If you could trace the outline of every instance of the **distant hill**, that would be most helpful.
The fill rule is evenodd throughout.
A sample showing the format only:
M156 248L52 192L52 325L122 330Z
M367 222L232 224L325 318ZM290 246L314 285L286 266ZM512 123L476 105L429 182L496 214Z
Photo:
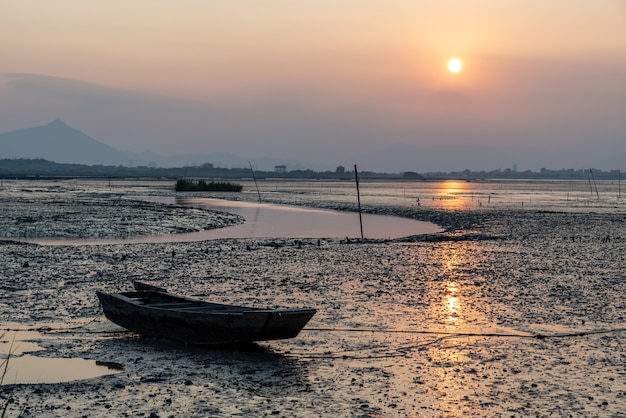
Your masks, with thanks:
M127 154L94 139L80 131L73 128L61 120L57 119L50 123L42 126L17 130L0 134L0 154L5 158L40 158L61 163L72 163L96 165L128 165L129 158Z
M125 167L142 166L173 167L198 166L209 162L217 167L230 168L248 167L251 161L255 169L272 171L276 165L286 165L288 170L300 170L305 169L326 170L327 166L312 164L307 164L297 161L265 157L247 158L227 153L201 153L173 156L165 156L149 151L143 153L125 152L105 144L70 126L61 120L57 119L46 125L12 131L0 134L0 159L26 158L33 159L42 159L59 163L72 164L125 166Z

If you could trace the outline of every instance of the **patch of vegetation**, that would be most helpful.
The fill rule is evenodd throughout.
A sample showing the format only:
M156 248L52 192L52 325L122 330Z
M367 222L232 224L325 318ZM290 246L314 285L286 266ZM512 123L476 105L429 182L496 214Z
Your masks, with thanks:
M0 362L0 387L3 383L8 370L9 360L11 352L9 351L6 358ZM2 409L0 412L0 417L4 418L6 416L9 405L11 402L11 398L7 398L9 399L3 400L4 404L0 406ZM0 334L0 339L4 338L4 334Z
M6 356L0 363L0 387L4 384L4 380L7 374L9 367L9 362L11 357L13 353L13 343L11 343L10 347ZM9 395L6 399L2 401L4 405L0 404L0 418L4 418L8 416L8 409L11 403L15 400ZM23 417L26 408L25 405L17 417ZM1 341L5 334L4 333L0 335L0 339ZM2 392L1 388L0 392Z
M183 179L178 179L175 188L176 191L202 191L239 192L242 190L243 186L239 184L227 182L210 182L208 183L203 180L199 180L197 183L191 180Z

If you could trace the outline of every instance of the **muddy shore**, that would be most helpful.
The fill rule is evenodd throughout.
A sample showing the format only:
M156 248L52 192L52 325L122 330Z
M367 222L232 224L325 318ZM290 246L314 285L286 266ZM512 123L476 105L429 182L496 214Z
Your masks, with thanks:
M303 240L300 246L292 239L229 239L182 243L64 246L0 241L0 314L6 321L41 331L38 356L84 358L122 367L118 373L92 379L53 384L2 384L0 403L9 402L8 416L56 417L113 416L175 417L184 416L384 417L409 416L626 416L626 256L626 214L524 210L446 211L388 206L367 208L371 211L427 219L447 229L446 233L402 240L346 243L342 239ZM163 340L143 338L115 326L103 317L94 291L127 289L135 279L151 282L175 292L218 302L268 306L311 306L319 310L307 328L296 339L217 349L187 347ZM9 200L2 200L5 238L34 233L29 228L14 227L16 218L45 219L43 230L57 234L89 230L95 214L104 220L98 236L112 231L107 225L120 214L119 197L99 192L88 197L87 211L80 210L85 198L63 190L43 204L29 192L14 189ZM168 220L194 219L186 228L214 227L239 220L232 217L127 199L122 206L127 220L138 230L114 229L113 234L161 233ZM315 196L318 206L350 208Z

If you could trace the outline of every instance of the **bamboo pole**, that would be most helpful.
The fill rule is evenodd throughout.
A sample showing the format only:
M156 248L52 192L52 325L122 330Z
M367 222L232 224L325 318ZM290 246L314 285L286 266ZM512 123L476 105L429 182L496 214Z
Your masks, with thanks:
M360 229L361 238L362 240L364 239L363 230L362 220L361 209L360 197L359 184L357 168L357 167L356 163L354 167L356 185L357 191L358 211L359 215Z
M262 203L261 198L260 192L258 186L252 166L251 162L249 160L249 164L251 169L253 180L254 181L258 196L259 203Z

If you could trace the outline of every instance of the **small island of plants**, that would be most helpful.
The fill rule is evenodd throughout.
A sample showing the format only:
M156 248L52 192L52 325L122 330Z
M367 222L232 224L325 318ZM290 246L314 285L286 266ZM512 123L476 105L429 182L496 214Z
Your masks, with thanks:
M176 191L201 191L240 192L244 186L234 183L226 182L206 182L202 180L195 182L191 180L183 179L178 179L175 188Z

